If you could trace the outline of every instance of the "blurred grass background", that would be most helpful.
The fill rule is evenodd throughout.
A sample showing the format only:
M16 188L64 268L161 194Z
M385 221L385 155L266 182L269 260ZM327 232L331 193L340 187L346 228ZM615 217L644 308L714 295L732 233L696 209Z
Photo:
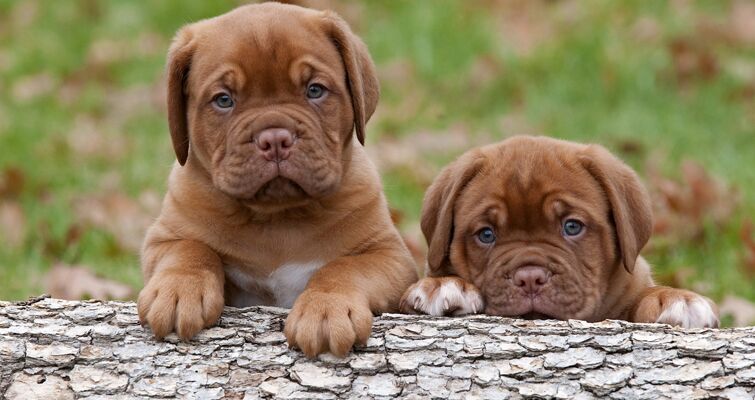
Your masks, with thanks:
M441 167L466 149L519 133L539 134L606 145L639 171L656 199L656 234L644 253L655 266L660 282L703 292L730 307L727 324L755 323L751 302L755 301L755 240L751 225L755 210L755 7L752 1L492 1L364 1L310 0L304 5L337 10L365 40L380 70L382 101L369 126L367 149L382 171L385 189L405 236L420 257L424 243L417 225L423 191ZM19 299L45 291L68 297L133 297L142 284L137 253L143 230L157 214L173 155L169 141L164 104L164 56L173 33L183 24L225 12L242 2L200 0L147 2L82 0L61 2L0 0L0 283L1 299Z

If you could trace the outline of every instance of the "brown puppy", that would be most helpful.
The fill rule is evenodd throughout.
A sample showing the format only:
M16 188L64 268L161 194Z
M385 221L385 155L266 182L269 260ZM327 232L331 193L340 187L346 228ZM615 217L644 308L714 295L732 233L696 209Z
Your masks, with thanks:
M689 327L716 327L718 323L716 306L708 299L690 291L654 286L649 265L639 254L651 235L652 225L650 198L635 173L601 146L579 144L542 137L521 136L469 151L443 170L428 190L424 201L421 226L429 246L427 277L411 287L402 298L401 311L443 315L458 315L478 312L511 317L598 320L620 319L638 322L658 322Z
M145 286L138 299L139 316L160 339L174 330L184 340L217 321L224 306L273 305L292 308L284 330L289 343L310 356L329 351L342 357L357 342L365 342L370 334L373 313L396 311L402 292L417 279L413 261L391 221L377 172L359 142L364 142L365 125L378 102L378 81L365 45L349 29L345 22L334 14L274 3L243 6L221 16L188 25L179 31L169 51L168 82L168 105L170 130L178 162L173 166L161 214L145 238L142 261Z

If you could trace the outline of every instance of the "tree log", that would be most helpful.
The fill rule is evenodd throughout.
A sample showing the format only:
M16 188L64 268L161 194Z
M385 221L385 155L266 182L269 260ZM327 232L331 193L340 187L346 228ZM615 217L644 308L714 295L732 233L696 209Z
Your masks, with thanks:
M701 398L753 399L755 395L755 327L714 330L683 330L655 324L633 324L620 321L589 323L578 321L528 321L486 316L458 318L438 318L389 314L376 318L370 341L342 360L326 354L312 361L287 346L282 330L287 310L267 307L226 308L218 325L202 332L190 343L181 342L173 334L160 343L154 340L150 332L139 324L134 303L56 300L42 297L24 302L0 304L0 397L9 399L144 398L256 399L263 398L326 399L343 398L515 398L614 398L618 399Z

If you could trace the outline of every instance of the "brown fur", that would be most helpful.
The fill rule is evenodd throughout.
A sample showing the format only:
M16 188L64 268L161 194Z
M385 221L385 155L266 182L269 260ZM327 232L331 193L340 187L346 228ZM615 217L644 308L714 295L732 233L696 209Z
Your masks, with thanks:
M391 221L377 172L359 143L351 139L355 129L359 142L364 142L365 124L375 109L378 99L378 81L366 47L336 14L280 4L246 5L224 15L189 25L179 30L169 52L168 79L169 126L177 159L170 176L161 214L148 233L143 248L142 262L145 284L138 301L139 316L160 339L174 330L184 340L217 321L224 305L281 305L275 294L261 286L240 284L267 279L282 265L320 261L325 265L313 273L290 313L284 330L289 343L310 356L329 351L343 357L355 343L364 343L371 332L372 314L397 310L401 294L416 278L415 265ZM289 129L296 138L289 158L279 163L264 160L255 144L255 134L271 127ZM230 112L221 111L211 103L218 92L229 92L236 103ZM306 99L306 87L313 82L327 86L327 94L318 100ZM236 278L228 278L231 266Z
M661 294L667 304L671 298L688 298L699 295L677 289L656 287L652 279L649 264L638 254L650 237L652 226L650 199L635 172L601 146L580 144L541 137L520 136L467 152L443 170L427 191L422 212L422 228L429 245L427 276L407 291L402 302L402 311L416 311L405 301L410 292L418 287L434 288L426 281L443 277L463 280L474 284L484 300L486 313L507 316L569 318L597 321L605 319L622 319L641 322L655 321L663 311L656 298ZM534 296L515 285L512 275L523 266L538 266L548 271L548 282ZM579 237L567 237L562 230L563 221L578 218L586 226ZM478 241L476 234L485 227L491 227L497 235L495 243L488 246ZM657 306L646 308L644 301Z

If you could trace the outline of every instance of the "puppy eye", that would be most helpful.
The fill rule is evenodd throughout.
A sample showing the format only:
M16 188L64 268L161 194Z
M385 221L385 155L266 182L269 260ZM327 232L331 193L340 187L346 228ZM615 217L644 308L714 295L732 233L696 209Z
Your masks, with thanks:
M225 93L221 93L221 94L216 95L213 100L213 102L217 107L222 109L226 109L230 108L234 106L234 102L230 95L229 95Z
M485 244L490 244L496 241L496 236L494 232L491 228L482 228L476 235L477 239L480 243Z
M577 220L573 219L569 219L564 222L563 227L563 234L567 236L577 236L582 232L584 227L583 223Z
M307 98L312 99L318 99L322 97L325 93L327 89L322 85L320 84L310 84L307 88Z

